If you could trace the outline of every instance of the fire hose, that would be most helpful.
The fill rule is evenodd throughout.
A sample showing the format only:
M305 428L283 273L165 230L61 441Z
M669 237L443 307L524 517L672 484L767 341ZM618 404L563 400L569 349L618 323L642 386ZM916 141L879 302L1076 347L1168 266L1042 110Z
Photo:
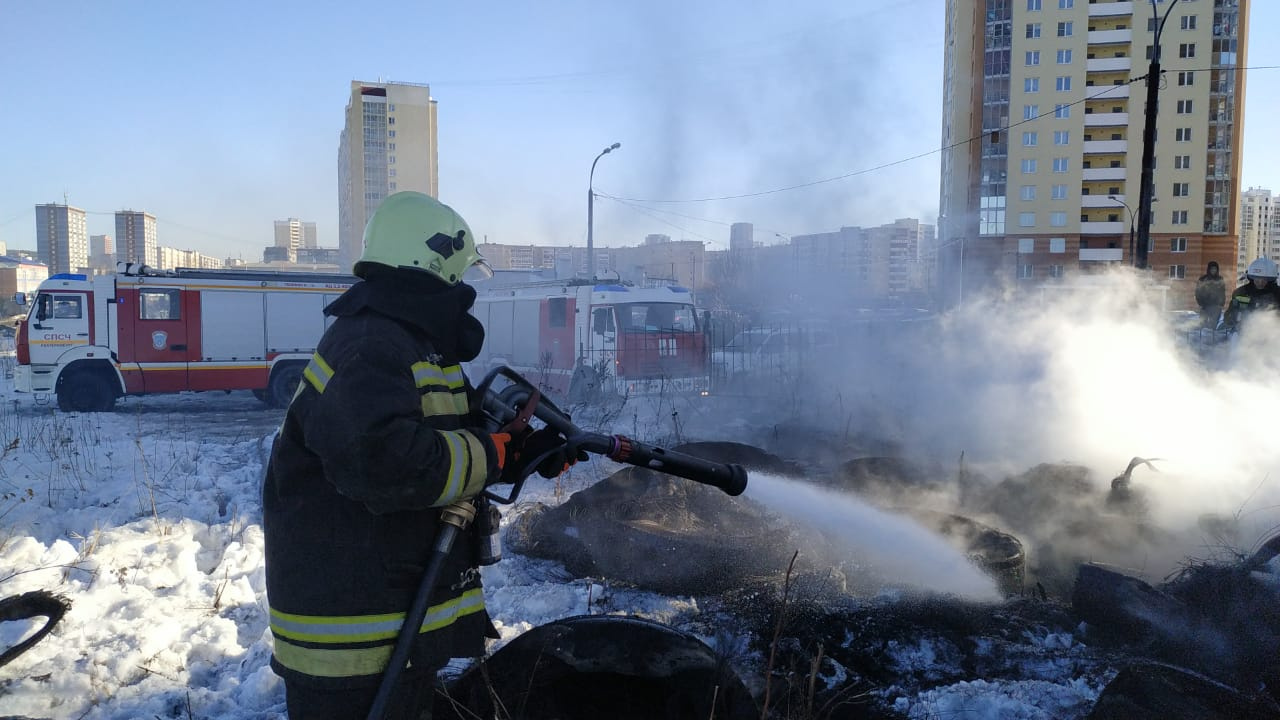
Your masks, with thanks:
M571 416L542 395L534 385L510 368L503 366L490 371L477 388L477 395L482 398L481 411L488 431L509 430L517 434L527 431L531 418L536 418L564 438L564 444L529 458L516 457L517 466L503 471L503 482L511 481L511 490L504 496L487 489L473 499L456 502L441 511L442 524L426 569L400 631L391 657L368 715L368 720L381 720L385 715L393 690L408 661L412 645L429 606L430 596L440 571L458 536L475 519L487 541L482 544L480 565L493 564L502 558L498 537L499 514L493 503L510 504L516 501L528 477L552 454L563 451L572 456L581 451L606 457L616 462L649 469L719 488L730 496L740 495L747 486L747 473L741 465L714 462L636 441L623 435L607 435L583 431L573 423ZM493 388L499 379L508 383L498 391Z

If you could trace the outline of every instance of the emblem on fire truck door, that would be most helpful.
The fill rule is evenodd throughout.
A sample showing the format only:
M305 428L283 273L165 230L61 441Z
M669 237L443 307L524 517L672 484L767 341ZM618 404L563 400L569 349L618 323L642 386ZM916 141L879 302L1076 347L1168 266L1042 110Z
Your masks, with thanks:
M153 348L157 350L161 350L165 348L167 337L167 333L164 331L154 331L151 336Z

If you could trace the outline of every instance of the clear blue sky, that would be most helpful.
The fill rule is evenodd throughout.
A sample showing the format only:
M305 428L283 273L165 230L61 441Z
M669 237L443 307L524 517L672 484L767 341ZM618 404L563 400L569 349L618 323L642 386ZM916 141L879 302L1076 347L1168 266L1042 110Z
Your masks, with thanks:
M638 198L692 198L746 193L839 175L937 149L940 136L943 0L748 2L742 0L536 3L388 2L366 8L351 2L0 2L0 238L13 247L34 248L34 204L63 200L96 213L141 208L158 216L161 244L253 260L272 239L272 220L293 216L318 222L321 245L337 245L336 152L351 79L427 82L439 103L440 197L463 213L478 234L498 243L583 243L587 174L595 153L616 140L623 146L597 166L596 190ZM759 198L657 207L697 218L757 223L757 238L937 215L938 157L934 155L851 179ZM1244 184L1280 188L1279 156L1272 130L1280 103L1280 70L1257 70L1248 75ZM601 246L634 244L653 231L726 245L728 226L596 200L596 239ZM1249 65L1280 65L1280 46L1260 41L1280 31L1280 2L1253 0ZM114 233L110 213L88 218L91 233Z

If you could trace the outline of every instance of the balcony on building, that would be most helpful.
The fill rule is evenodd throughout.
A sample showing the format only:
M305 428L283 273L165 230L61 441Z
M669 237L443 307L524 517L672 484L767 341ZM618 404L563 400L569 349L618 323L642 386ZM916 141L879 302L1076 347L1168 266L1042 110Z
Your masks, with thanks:
M1127 57L1095 58L1087 59L1086 68L1087 72L1113 72L1130 71L1132 67L1132 58Z
M1124 209L1123 201L1126 199L1124 195L1114 195L1122 202L1118 202L1107 195L1081 195L1081 208L1109 208Z
M1091 100L1102 100L1128 98L1130 95L1130 84L1121 84L1108 87L1092 86L1086 86L1086 99Z
M1090 18L1098 17L1127 16L1133 14L1133 2L1126 0L1122 0L1111 2L1107 0L1090 0L1088 7L1089 11L1088 14Z
M1091 46L1095 45L1114 44L1127 44L1131 43L1132 37L1132 29L1118 29L1116 30L1101 30L1088 32L1088 44Z
M1113 168L1108 167L1106 168L1084 168L1082 171L1082 180L1087 181L1102 181L1125 180L1127 171L1125 167Z
M1127 232L1127 227L1125 223L1120 221L1097 221L1093 222L1080 222L1081 235L1119 235Z
M1119 248L1083 248L1079 250L1079 260L1082 262L1117 262L1123 260L1123 249ZM1118 223L1091 223L1099 225L1120 224Z
M1126 112L1113 112L1111 113L1088 113L1084 115L1084 121L1085 127L1127 126L1129 122L1129 114Z
M1127 152L1127 140L1087 140L1082 143L1084 154L1119 154Z

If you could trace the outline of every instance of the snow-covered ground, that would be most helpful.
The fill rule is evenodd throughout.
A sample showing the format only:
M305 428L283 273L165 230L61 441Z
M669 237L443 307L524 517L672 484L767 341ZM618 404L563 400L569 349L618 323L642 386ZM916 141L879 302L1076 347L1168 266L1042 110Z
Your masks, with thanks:
M281 414L265 409L247 393L186 395L125 400L116 413L66 414L6 391L0 419L0 597L43 589L66 595L73 607L52 634L0 672L0 715L123 720L141 717L268 718L284 716L283 685L270 669L259 489L271 438ZM485 569L486 599L504 642L537 625L581 613L626 612L691 629L706 628L702 598L664 596L593 580L568 579L557 563L509 555L500 565ZM952 717L1051 717L1055 707L1087 707L1100 689L1098 681L1077 680L1069 664L1030 682L964 682L895 700L904 715L925 718L940 710ZM531 482L524 499L555 503L616 468L595 460L556 482ZM948 661L926 640L888 650L905 667ZM7 648L40 626L44 618L0 624L0 642ZM747 646L750 640L731 627L705 640ZM1027 640L1033 646L1071 645L1072 639L1048 635ZM760 672L757 657L747 660L740 673ZM759 677L745 676L748 687L759 687Z

